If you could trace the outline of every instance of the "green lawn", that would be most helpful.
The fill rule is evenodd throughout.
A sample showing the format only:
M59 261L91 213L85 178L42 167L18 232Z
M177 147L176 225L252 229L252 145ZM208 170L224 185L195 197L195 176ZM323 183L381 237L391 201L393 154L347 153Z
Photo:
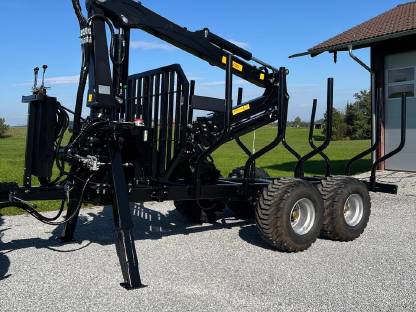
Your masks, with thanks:
M8 132L9 136L5 138L0 139L0 182L15 181L22 183L23 173L25 138L26 128L13 128ZM327 150L327 154L330 158L332 162L334 174L343 174L343 170L347 161L352 157L368 147L370 142L366 140L364 141L334 141ZM257 165L265 169L272 176L292 176L296 161L293 156L280 146L264 156L257 161ZM233 141L221 147L213 156L218 167L222 172L225 177L232 169L244 164L247 158L237 145ZM287 132L287 142L302 155L310 151L307 141L308 129L295 129L289 128ZM256 132L256 149L258 150L272 140L276 133L276 128L268 126ZM306 163L305 169L307 174L314 175L323 174L323 162L318 156ZM370 160L368 158L359 162L355 167L353 173L362 172L368 170L370 165ZM38 204L41 211L58 209L59 204L55 202L48 202ZM253 135L249 134L242 139L251 149L253 141ZM4 214L15 214L20 212L15 209L7 209L0 212Z
M343 174L345 166L348 160L370 146L370 140L361 140L357 141L333 141L325 152L330 157L333 170L333 174ZM296 158L291 155L284 147L280 146L258 160L256 165L263 168L272 176L293 176L293 171L296 164ZM230 142L214 153L214 158L223 175L228 174L232 169L244 164L247 158L235 142ZM302 129L288 128L287 133L287 141L299 154L304 155L311 151L307 140L308 134L308 129ZM261 129L256 132L256 151L267 144L276 136L276 128L270 126ZM305 168L306 175L316 175L323 174L324 170L324 161L318 156L306 163ZM370 166L370 156L366 159L358 162L353 169L353 173L363 172L368 170ZM248 134L243 138L243 142L251 149L253 145L253 134ZM321 130L317 130L317 136L321 136L319 132ZM317 141L317 145L321 145L322 141Z

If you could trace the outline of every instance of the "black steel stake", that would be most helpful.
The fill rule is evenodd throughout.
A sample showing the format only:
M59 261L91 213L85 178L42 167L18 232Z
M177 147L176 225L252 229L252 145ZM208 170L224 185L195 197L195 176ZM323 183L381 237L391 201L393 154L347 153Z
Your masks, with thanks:
M313 102L310 124L308 140L310 145L314 151L318 147L315 145L313 137L315 125L316 112L317 106L317 99L314 99ZM323 152L319 152L319 155L324 159L325 163L325 174L328 178L331 174L331 166L330 161L327 155Z
M331 141L332 136L333 116L333 91L334 81L333 77L328 79L327 94L327 103L326 126L326 135L324 143L320 146L304 156L299 160L295 168L295 178L304 178L304 165L306 161L312 158L325 150L329 145Z
M377 91L375 107L376 121L376 138L374 144L368 149L362 152L356 156L351 159L347 164L345 170L345 175L350 175L351 171L351 168L354 163L363 158L369 154L375 151L379 146L381 142L381 132L382 110L382 106L383 90L380 88L378 88Z
M378 165L383 162L397 154L404 148L406 141L407 116L406 111L407 113L407 98L405 93L403 93L401 99L401 138L399 146L391 152L376 160L373 165L371 171L370 184L371 188L375 188L376 186L376 173Z

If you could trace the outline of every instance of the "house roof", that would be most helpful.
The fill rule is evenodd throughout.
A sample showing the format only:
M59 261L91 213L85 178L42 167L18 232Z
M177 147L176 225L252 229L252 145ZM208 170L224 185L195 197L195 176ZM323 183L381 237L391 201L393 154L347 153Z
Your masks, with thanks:
M368 21L354 27L311 48L307 52L290 56L293 57L307 55L315 56L326 51L331 52L346 50L351 46L354 48L359 48L368 47L377 42L384 41L390 39L402 37L409 35L416 34L416 0L408 3L402 4Z

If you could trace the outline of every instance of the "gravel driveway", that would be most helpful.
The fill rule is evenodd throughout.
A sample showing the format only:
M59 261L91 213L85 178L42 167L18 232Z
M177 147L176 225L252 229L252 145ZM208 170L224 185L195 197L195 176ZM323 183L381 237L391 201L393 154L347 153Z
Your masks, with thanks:
M272 251L260 240L252 223L234 219L230 214L221 222L214 225L189 226L174 210L171 203L151 203L134 206L136 243L143 282L149 287L128 292L119 286L121 276L114 246L111 208L84 210L76 235L77 242L60 247L54 238L61 231L42 224L27 216L0 218L0 311L305 311L416 311L416 175L386 173L382 180L400 183L400 196L373 194L373 210L369 225L363 236L351 244L319 240L306 253L288 254Z

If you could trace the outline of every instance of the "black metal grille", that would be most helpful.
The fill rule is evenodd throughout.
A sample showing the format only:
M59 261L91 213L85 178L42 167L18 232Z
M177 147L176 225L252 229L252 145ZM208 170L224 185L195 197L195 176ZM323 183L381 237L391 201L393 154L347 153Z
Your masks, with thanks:
M163 176L172 160L181 148L185 142L189 115L189 83L180 65L176 64L130 76L128 80L126 116L126 121L133 121L136 119L143 119L146 126L153 129L153 143L152 172L153 178Z

